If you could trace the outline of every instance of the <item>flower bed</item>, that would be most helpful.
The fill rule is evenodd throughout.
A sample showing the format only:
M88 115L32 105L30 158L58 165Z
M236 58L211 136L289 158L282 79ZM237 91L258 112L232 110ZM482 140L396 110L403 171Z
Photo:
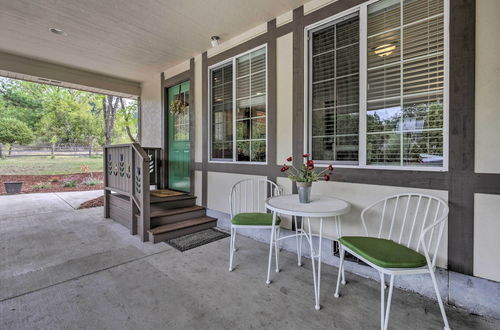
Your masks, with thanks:
M38 193L53 192L76 191L101 190L104 188L103 181L103 173L76 173L78 174L60 175L0 175L0 195L6 194L4 182L13 182L22 181L23 184L21 193Z

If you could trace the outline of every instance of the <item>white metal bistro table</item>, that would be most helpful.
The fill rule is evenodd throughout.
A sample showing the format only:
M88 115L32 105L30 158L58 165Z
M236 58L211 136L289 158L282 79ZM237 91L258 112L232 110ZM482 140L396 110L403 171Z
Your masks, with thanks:
M270 273L272 258L272 250L273 244L276 246L280 240L296 237L298 265L301 266L301 254L302 238L305 237L309 244L312 264L315 299L315 306L316 310L320 310L320 291L321 269L321 250L323 234L323 224L324 220L335 221L337 234L340 238L341 234L341 225L340 216L349 212L351 207L349 203L343 200L332 197L316 195L311 195L311 202L306 204L300 204L298 194L292 195L285 195L268 198L265 203L267 209L273 212L272 225L270 244L268 265L267 284L270 284ZM285 237L277 238L275 229L277 214L288 215L293 216L295 221L296 233ZM313 234L311 228L311 218L319 219L319 233ZM314 248L312 237L317 235L319 239L317 253ZM279 248L276 251L276 272L279 272L278 258ZM301 229L297 227L297 216L303 217L301 224ZM307 230L304 230L304 223L307 219ZM317 261L317 272L316 272L316 259Z

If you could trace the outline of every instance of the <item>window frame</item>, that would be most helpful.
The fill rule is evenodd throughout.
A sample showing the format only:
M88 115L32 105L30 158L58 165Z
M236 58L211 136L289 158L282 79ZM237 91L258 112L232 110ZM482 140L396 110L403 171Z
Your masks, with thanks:
M367 60L367 28L368 6L382 0L371 0L309 25L304 28L304 149L304 153L312 153L312 88L310 88L312 80L312 41L310 37L313 32L323 29L349 15L358 13L359 17L359 124L358 155L358 164L332 163L339 168L376 169L393 170L447 172L449 167L449 12L449 0L444 0L443 16L444 20L444 49L443 53L444 59L443 104L443 166L406 166L384 165L371 165L367 164ZM325 167L333 161L315 161L318 167Z
M268 47L266 43L256 47L209 66L207 70L208 86L208 97L209 121L208 162L211 163L245 164L256 165L268 165L269 147L268 141L269 135L268 128L269 109L268 70ZM265 141L266 145L266 162L250 161L238 161L236 153L237 149L237 111L236 106L237 102L236 95L237 70L236 70L238 58L261 49L265 49L265 77L266 81L265 86L266 93L265 98L266 116L265 120L266 126L265 134L266 133ZM233 66L232 79L232 140L233 144L232 159L216 158L212 158L212 139L213 131L212 124L212 71L216 69L221 68L229 64Z

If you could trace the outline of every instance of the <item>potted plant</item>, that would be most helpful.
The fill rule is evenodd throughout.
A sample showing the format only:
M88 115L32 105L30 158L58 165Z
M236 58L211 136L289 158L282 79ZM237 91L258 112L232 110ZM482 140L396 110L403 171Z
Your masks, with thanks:
M304 162L298 169L290 163L293 161L292 157L288 157L286 160L290 165L284 164L282 168L281 167L281 172L286 172L292 170L288 177L291 181L295 182L298 191L299 199L300 203L308 203L311 201L310 199L312 183L317 181L322 178L325 181L329 181L333 170L333 166L329 165L323 170L319 172L316 172L314 162L310 157L310 154L303 154Z
M5 189L7 194L15 194L20 193L22 188L23 182L4 182Z

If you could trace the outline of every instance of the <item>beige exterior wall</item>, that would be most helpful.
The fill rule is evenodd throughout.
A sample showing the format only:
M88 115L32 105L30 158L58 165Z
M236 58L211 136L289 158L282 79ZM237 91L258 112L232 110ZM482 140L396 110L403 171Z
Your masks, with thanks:
M197 198L196 204L198 205L202 205L202 197L203 199L202 192L202 171L195 171L195 178L194 176L195 184L195 189L194 193Z
M161 147L161 97L160 74L154 76L142 84L141 101L141 110L142 114L141 121L141 145L149 147Z
M500 173L500 153L498 152L500 143L500 46L500 19L500 1L496 0L481 0L476 2L476 111L476 120L475 125L476 129L475 154L475 171L482 173Z
M474 240L474 276L482 277L500 282L500 245L499 241L500 231L500 195L475 194L475 213Z
M276 146L277 148L277 163L282 165L286 158L292 155L292 124L293 118L292 107L293 85L293 32L277 39L277 123L278 137Z
M476 82L475 153L475 171L479 173L500 173L500 155L499 151L500 139L500 39L498 35L500 31L500 1L494 0L481 0L476 2ZM474 213L474 275L500 282L500 242L498 238L500 234L500 195L475 194Z
M228 213L230 212L229 205L229 197L232 186L237 182L244 179L251 178L261 178L265 179L267 177L257 176L243 175L234 173L208 172L207 175L207 206L208 208L222 212Z
M195 162L202 162L202 145L203 141L202 130L202 76L202 63L201 65L202 58L201 54L195 57L195 113L195 154L194 156Z

